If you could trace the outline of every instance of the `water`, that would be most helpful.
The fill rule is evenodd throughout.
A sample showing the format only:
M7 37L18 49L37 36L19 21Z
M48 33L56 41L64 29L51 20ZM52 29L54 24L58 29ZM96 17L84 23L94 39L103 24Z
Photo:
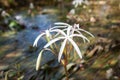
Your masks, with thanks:
M4 70L4 64L9 66L10 67L16 64L20 64L20 65L23 71L24 70L28 70L32 68L36 69L35 68L36 60L38 55L40 51L46 43L45 39L43 38L41 38L38 42L38 46L37 48L33 48L32 46L34 42L34 41L39 34L45 30L51 27L52 27L53 24L56 20L57 22L56 15L49 15L47 14L43 15L39 14L32 17L30 16L25 16L25 14L22 14L20 13L14 16L19 23L24 25L25 26L27 27L25 29L18 32L16 33L18 34L10 34L6 32L7 36L8 35L5 39L7 40L4 40L4 37L2 37L1 41L0 39L0 44L5 43L4 45L0 46L1 49L5 47L3 46L10 46L4 50L0 54L2 53L1 61L0 62L3 62L0 64L3 64L3 68L2 65L0 69ZM52 60L55 59L55 56L49 52L45 52L47 53L43 54L42 61L41 65L43 65Z
M36 15L33 17L27 16L25 17L21 15L18 15L14 17L19 17L18 22L19 22L26 26L26 29L18 33L17 37L18 39L22 38L26 39L23 41L30 42L33 44L33 42L38 35L45 30L53 26L51 25L57 20L55 15Z
M43 30L47 29L48 28L52 26L50 25L54 24L52 23L56 21L56 15L47 15L49 14L43 15L35 15L34 17L28 16L24 17L26 16L22 15L19 14L15 16L19 23L25 24L24 25L28 28L26 29L30 29L34 27L38 27L38 29Z
M22 17L21 15L21 19L17 20L19 21L25 25L26 27L26 29L22 31L17 34L16 38L19 43L20 48L24 51L25 51L25 55L29 55L27 54L31 51L29 51L34 42L34 41L39 34L45 30L51 27L53 23L57 20L55 15L36 15L33 17L29 17L31 16ZM46 43L45 39L43 38L41 38L38 42L38 47L37 47L38 49L36 51L32 52L36 54L29 59L32 60L30 59L35 60L36 60L40 50L41 50ZM48 52L42 55L44 56L43 59L44 62L42 63L44 64L48 61L52 60L54 57L51 53L50 55L50 52ZM47 57L51 57L52 58L47 58ZM28 51L25 50L28 49ZM34 62L35 64L35 61Z

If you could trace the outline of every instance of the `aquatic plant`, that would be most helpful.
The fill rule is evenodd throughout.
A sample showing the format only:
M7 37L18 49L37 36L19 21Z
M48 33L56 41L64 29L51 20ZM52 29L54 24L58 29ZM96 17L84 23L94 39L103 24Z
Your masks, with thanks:
M82 59L82 54L78 45L75 41L75 38L79 38L83 39L83 42L90 42L88 38L81 33L84 32L93 37L94 37L91 33L85 30L80 28L79 25L79 24L70 25L66 23L60 22L58 22L53 25L56 25L48 30L45 30L45 32L41 33L36 39L34 42L33 46L37 46L38 40L43 36L45 36L47 41L47 44L45 45L44 46L42 50L41 50L36 63L36 70L39 70L40 66L39 68L41 60L43 51L48 50L55 54L57 57L58 55L58 62L59 62L64 66L67 78L65 79L68 80L68 74L67 69L66 67L68 63L69 51L67 51L67 47L71 45L73 46L73 50L74 48L75 50L81 59ZM58 45L56 48L56 44L59 44L55 42L57 42L58 40L61 45L60 48ZM58 50L59 47L59 51L54 51L57 50ZM66 48L66 52L64 51ZM60 52L58 53L55 52Z

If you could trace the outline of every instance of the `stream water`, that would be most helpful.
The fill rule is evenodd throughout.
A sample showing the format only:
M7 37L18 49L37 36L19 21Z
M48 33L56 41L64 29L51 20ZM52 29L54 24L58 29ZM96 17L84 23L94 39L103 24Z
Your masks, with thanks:
M52 25L56 20L57 22L56 15L47 14L43 15L39 14L31 17L32 16L26 16L20 13L14 16L17 20L18 22L22 24L26 27L25 29L20 31L15 34L11 32L7 33L5 33L1 36L0 43L1 44L0 47L1 50L0 55L0 65L1 63L0 67L0 71L4 71L10 69L8 68L12 66L15 67L14 65L19 64L21 68L21 70L28 70L32 68L35 69L36 60L40 50L41 50L45 43L46 43L44 39L42 38L40 39L38 43L38 47L37 48L33 48L32 46L34 42L34 41L39 34L46 29L47 29L52 26ZM43 54L43 58L41 59L43 59L41 65L42 65L56 58L51 54L49 53L51 52L45 52L47 53ZM1 75L0 75L1 78L3 76Z

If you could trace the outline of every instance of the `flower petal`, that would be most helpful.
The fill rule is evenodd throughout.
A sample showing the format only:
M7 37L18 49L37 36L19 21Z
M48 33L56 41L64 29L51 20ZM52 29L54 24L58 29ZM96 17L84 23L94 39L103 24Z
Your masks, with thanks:
M33 46L34 48L36 46L37 47L38 40L44 35L46 34L44 33L40 34L35 40Z
M43 49L42 49L39 54L36 62L36 70L37 72L40 68L41 61L43 52L45 51L49 51L53 53L54 53L51 49L47 48Z
M80 50L76 43L70 38L67 39L71 42L71 43L78 54L81 59L82 57L82 55Z
M61 32L59 32L55 35L56 38L59 34L60 35ZM68 30L66 29L61 30L65 33L64 31ZM61 33L65 36L67 35L65 34Z
M45 32L47 37L50 37L50 33L49 30L46 30Z
M95 36L93 35L89 32L83 29L79 28L79 24L74 24L74 28L77 30L82 31L88 34L93 37Z
M41 60L43 51L45 51L43 50L45 49L41 50L38 56L36 64L36 70L38 71L40 67Z
M73 34L69 36L72 37L80 37L88 41L89 42L90 42L89 39L88 39L83 35L77 34Z
M64 31L59 29L53 29L55 30L50 30L50 32L55 32L60 33L65 36L66 36L66 35Z
M69 26L67 29L67 35L69 36L70 35L70 31L72 27L73 26Z
M52 30L62 28L66 28L68 26L64 25L66 26L62 25L64 26L55 26L49 29Z
M78 30L82 31L88 34L93 37L95 36L93 35L89 32L83 29L79 28Z
M63 42L59 52L58 61L59 63L62 56L62 54L64 50L67 39L66 38Z
M65 38L66 37L60 37L56 38L47 43L44 47L45 48L46 48L57 41L58 41Z
M63 22L57 22L53 24L56 25L61 25L70 26L72 26L68 24Z

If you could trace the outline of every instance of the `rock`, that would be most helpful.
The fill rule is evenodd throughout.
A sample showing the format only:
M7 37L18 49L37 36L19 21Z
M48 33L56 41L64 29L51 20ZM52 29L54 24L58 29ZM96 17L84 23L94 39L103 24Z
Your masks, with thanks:
M9 69L9 65L7 64L0 63L0 71L5 71Z
M106 78L109 79L113 76L113 69L111 68L107 70L106 73Z

